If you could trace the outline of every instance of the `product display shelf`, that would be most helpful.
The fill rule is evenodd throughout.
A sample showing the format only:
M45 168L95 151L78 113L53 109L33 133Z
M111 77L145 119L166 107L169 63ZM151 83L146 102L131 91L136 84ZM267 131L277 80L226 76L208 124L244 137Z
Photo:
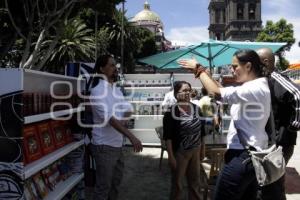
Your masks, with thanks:
M24 117L24 124L28 124L44 120L48 119L57 118L66 115L72 115L73 113L77 113L83 111L84 111L84 107L79 107L75 108L69 109L57 111L46 113L45 113L34 115Z
M1 172L11 178L12 182L7 181L2 183L4 188L10 188L13 184L16 190L10 190L7 195L15 196L15 191L19 191L19 196L24 196L24 182L30 177L40 171L84 144L83 140L74 142L67 144L52 152L26 165L20 165L24 160L25 152L23 145L29 145L25 142L29 137L25 138L23 130L31 126L31 123L39 122L44 120L55 121L55 117L62 117L67 115L71 116L84 110L84 107L73 108L52 112L36 114L28 116L23 117L23 113L24 103L28 103L28 94L38 94L33 98L37 97L33 102L38 101L37 105L38 109L42 109L39 106L46 103L41 101L40 95L51 95L53 98L62 100L54 102L59 106L66 106L66 102L80 94L84 87L85 80L63 75L25 69L16 68L0 69L0 82L4 87L0 87L1 113L1 122L4 128L0 130L0 148L2 152L0 162L4 163ZM73 174L70 178L57 185L54 191L49 194L46 199L61 199L83 178L83 174ZM8 149L10 154L4 153ZM38 137L31 137L36 140ZM37 113L41 111L34 111Z
M165 115L132 115L132 117L137 118L161 118Z
M162 108L161 104L165 94L170 91L172 83L171 75L167 73L165 74L139 74L138 76L135 74L125 74L125 83L129 84L124 87L126 95L126 99L132 104L135 110L135 114L131 116L133 121L131 124L133 124L131 131L137 138L139 138L144 146L160 146L160 141L156 133L155 128L161 126L163 117L162 112ZM130 145L130 143L127 139L125 143Z
M145 146L160 146L160 142L159 138L158 138L154 128L143 128L145 129L139 128L135 128L133 129L129 129L133 134L134 135L141 140L142 144ZM131 145L131 144L126 137L125 145Z
M142 131L146 132L147 131L151 131L154 129L148 128L143 128L145 129L139 128L136 128L132 129L128 129L135 132Z
M82 180L84 176L84 173L79 173L81 174L74 174L70 177L64 181L59 183L55 188L55 189L48 194L44 199L45 200L59 200L63 198L68 192Z
M124 87L124 89L129 90L170 90L171 86L166 87L164 86L157 86L153 87Z
M223 134L227 134L228 132L229 127L231 119L232 118L228 115L223 115L222 118L222 132Z
M63 157L72 151L76 149L84 144L84 140L79 141L73 142L62 147L53 152L48 154L37 160L30 163L24 167L24 173L25 179L29 178L30 177L44 168L48 166L59 159Z
M129 103L140 104L160 104L164 101L130 101L132 100L128 101Z
M66 81L77 81L78 79L79 78L69 76L65 76L65 75L49 73L40 71L32 70L28 69L24 69L24 72L28 75L40 77L47 78L62 79Z

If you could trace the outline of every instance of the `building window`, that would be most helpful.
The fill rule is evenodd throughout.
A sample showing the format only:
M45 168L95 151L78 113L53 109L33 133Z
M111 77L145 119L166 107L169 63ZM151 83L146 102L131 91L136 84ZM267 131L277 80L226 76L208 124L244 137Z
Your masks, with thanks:
M255 18L255 7L256 9L255 4L250 4L249 6L248 15L249 13L249 18L250 20L254 20Z
M239 20L243 20L244 16L243 18L244 10L243 4L237 4L237 19Z
M217 40L221 40L221 34L220 33L216 33L215 38Z
M218 9L216 10L215 11L215 23L218 24L220 23L220 10Z

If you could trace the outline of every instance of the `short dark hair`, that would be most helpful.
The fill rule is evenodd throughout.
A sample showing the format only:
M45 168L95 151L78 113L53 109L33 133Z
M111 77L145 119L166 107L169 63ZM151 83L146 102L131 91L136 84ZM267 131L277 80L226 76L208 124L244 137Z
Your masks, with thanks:
M189 82L185 81L176 81L174 84L174 96L177 100L177 95L183 84L184 85L185 84L189 85L190 89L191 88L191 84Z
M105 55L100 55L97 59L94 67L93 74L91 77L92 83L92 88L94 88L97 84L98 86L99 80L99 79L103 79L97 76L96 77L93 75L97 74L95 73L102 74L101 69L102 68L106 66L110 58L114 58L115 57L111 54L103 54Z
M105 55L100 55L97 59L94 67L94 71L95 73L99 73L100 75L101 71L100 69L106 66L110 58L114 58L114 56L110 54L103 54Z
M249 62L253 65L252 66L251 70L254 70L254 73L259 77L261 77L265 75L265 66L261 61L259 56L254 50L248 49L242 49L235 52L234 55L238 60L240 63L244 64L248 62Z

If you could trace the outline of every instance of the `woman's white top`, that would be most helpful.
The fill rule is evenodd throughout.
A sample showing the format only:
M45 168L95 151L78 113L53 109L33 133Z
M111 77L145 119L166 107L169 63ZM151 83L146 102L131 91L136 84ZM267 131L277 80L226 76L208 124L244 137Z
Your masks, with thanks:
M247 144L254 147L258 150L266 149L268 144L268 136L265 130L265 127L268 120L270 114L271 98L270 92L266 78L259 78L254 80L246 82L240 86L234 87L230 87L220 88L221 96L224 102L232 104L230 112L231 120L228 132L227 139L227 149L244 149L243 145L240 142L239 138L237 134L237 128L239 131L240 135Z

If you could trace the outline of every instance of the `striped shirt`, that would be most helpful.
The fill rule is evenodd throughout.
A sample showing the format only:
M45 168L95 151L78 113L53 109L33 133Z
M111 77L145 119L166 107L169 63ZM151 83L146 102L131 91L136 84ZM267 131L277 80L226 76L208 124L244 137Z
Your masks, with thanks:
M181 119L180 124L180 128L179 137L181 138L180 140L179 149L182 150L186 150L196 148L200 146L201 142L201 129L202 123L200 119L195 112L194 112L192 116L189 115L185 113L181 113L180 115Z
M171 140L172 142L173 151L175 152L179 150L186 150L196 148L200 146L201 142L201 134L204 133L204 120L200 108L194 104L191 103L192 108L192 114L188 115L183 113L179 111L178 105L173 105L169 111L164 114L163 123L164 140Z

